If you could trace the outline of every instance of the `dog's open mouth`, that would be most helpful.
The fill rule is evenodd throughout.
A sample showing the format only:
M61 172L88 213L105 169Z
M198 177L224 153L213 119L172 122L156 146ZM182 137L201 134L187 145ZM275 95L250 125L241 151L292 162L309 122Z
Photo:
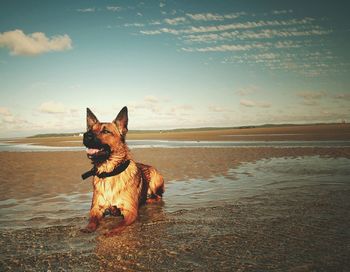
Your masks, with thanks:
M86 151L87 153L88 158L95 161L103 161L107 159L110 155L111 151L110 152L110 147L107 145L103 145L100 147L88 147Z

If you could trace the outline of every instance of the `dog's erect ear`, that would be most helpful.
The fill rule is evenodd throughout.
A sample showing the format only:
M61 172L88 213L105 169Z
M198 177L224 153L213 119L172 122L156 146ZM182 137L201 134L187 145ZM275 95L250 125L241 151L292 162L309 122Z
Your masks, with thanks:
M128 123L128 111L127 107L123 107L122 109L114 120L113 122L114 122L118 129L120 134L123 136L125 136L128 131L128 127L127 129Z
M87 108L87 130L90 130L94 124L98 123L99 122L97 118L89 108Z

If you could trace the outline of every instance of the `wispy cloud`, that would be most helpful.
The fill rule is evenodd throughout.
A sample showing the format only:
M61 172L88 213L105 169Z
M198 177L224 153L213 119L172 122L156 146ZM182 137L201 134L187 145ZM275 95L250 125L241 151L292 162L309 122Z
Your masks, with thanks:
M191 111L193 110L193 106L188 104L180 104L182 105L177 105L170 108L170 112L173 113L179 113Z
M21 30L18 29L16 30L0 33L0 47L6 47L10 49L10 55L37 55L48 52L53 51L61 51L68 50L72 48L72 40L67 34L54 36L50 38L46 37L45 33L37 32L27 35Z
M182 48L183 51L190 52L219 52L242 51L246 51L254 49L269 49L273 48L277 49L288 48L299 48L305 45L305 43L304 42L292 41L283 41L274 43L270 42L260 42L250 43L238 44L240 43L234 44L225 44L217 46L205 47L197 47L185 48L187 47Z
M225 107L216 105L210 105L209 104L208 109L210 112L219 113L227 113L232 112L232 109L230 108Z
M182 48L183 51L190 52L219 52L238 51L245 51L250 50L256 48L263 48L267 46L264 44L254 43L256 44L245 44L239 45L241 44L234 45L226 44L212 47L196 48L198 47L192 48Z
M46 101L39 105L38 109L40 113L57 114L62 114L67 112L67 110L65 106L62 103L53 101Z
M273 10L271 13L276 15L283 14L293 13L293 10L291 9L287 9L289 10Z
M11 130L16 129L14 130L26 129L30 128L30 123L26 120L17 115L12 113L7 107L0 107L0 128L3 128Z
M342 93L340 94L334 95L333 98L335 99L349 101L350 99L350 93Z
M11 116L12 114L8 108L4 107L0 107L0 116L4 117L5 116Z
M195 35L188 35L184 36L184 40L191 42L205 42L205 43L222 41L233 40L261 39L286 38L303 36L307 37L312 36L326 35L331 33L331 30L325 30L317 28L313 28L306 30L300 30L296 28L288 28L286 29L265 29L258 31L237 31L229 32L215 33Z
M187 16L191 19L197 21L223 21L227 19L235 19L243 15L247 15L246 14L245 12L236 12L238 13L233 13L225 14L221 15L216 13L199 13L195 14L187 13L186 16Z
M326 93L323 91L305 91L297 93L297 96L301 97L308 100L317 100L322 98L326 96Z
M258 91L259 89L260 88L254 85L249 85L249 86L238 88L239 89L235 90L235 93L239 95L240 96L244 96L252 94Z
M117 12L122 10L122 8L118 6L107 6L106 8L108 11Z
M265 21L262 20L258 21L251 21L240 23L222 24L218 25L198 26L192 26L180 29L173 29L165 28L157 29L162 33L169 33L174 35L187 34L203 33L210 32L219 32L231 30L250 29L264 27L288 26L297 25L302 25L309 24L315 20L311 18L305 18L303 19L277 20L272 20L274 21L269 20Z
M267 108L271 107L271 104L267 102L261 101L257 101L245 99L241 99L240 101L240 105L247 107L254 107Z
M167 12L167 18L159 20L153 19L157 24L146 23L139 33L146 36L165 35L173 35L179 50L190 53L201 52L207 54L214 52L226 52L221 62L226 64L249 65L259 64L260 68L276 71L291 71L309 77L316 77L330 70L341 70L334 66L335 61L332 53L327 47L327 41L333 32L331 28L319 23L319 19L306 16L300 18L292 9L281 9L262 13L236 12L216 13L212 12L192 13L184 11L178 12L181 16L171 18ZM315 52L322 53L316 56Z
M141 23L127 23L123 25L126 27L140 27L138 28L143 27L145 26L145 25Z
M168 18L164 19L164 22L167 24L171 25L175 25L182 24L186 22L186 18L184 17L178 17L176 18Z
M326 92L322 91L302 91L304 92L299 92L296 94L297 96L303 98L302 103L307 106L315 106L319 105L319 101L327 96Z
M149 95L144 97L144 101L147 103L159 103L160 101L160 99L152 95Z
M90 7L88 8L83 8L77 9L78 12L87 13L95 12L96 10L96 8L94 7Z

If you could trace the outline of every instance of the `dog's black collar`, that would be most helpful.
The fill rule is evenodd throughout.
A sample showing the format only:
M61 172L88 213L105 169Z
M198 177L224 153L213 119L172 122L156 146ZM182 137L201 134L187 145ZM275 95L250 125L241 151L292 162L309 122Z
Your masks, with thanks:
M104 178L108 177L115 176L123 172L129 166L130 162L130 160L127 160L118 166L114 168L114 170L110 172L107 172L97 173L97 171L96 167L94 167L90 170L86 172L81 176L83 180L91 176L96 176L99 178Z

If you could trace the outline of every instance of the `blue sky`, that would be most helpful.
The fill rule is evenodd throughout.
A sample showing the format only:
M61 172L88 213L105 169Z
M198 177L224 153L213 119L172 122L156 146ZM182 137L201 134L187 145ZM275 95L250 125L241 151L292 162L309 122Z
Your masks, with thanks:
M192 127L254 125L268 123L297 123L350 121L350 52L350 28L346 1L140 1L6 1L0 0L0 137L32 135L37 133L81 131L85 129L85 107L90 107L101 121L111 121L125 104L129 109L129 129L162 129Z

